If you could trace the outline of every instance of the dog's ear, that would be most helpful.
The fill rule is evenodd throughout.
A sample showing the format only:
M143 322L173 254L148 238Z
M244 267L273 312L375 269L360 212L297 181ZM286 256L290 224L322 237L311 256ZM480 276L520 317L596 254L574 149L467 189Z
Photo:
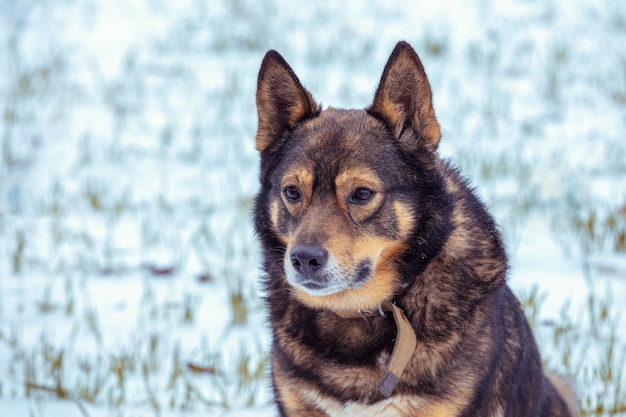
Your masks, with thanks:
M302 85L293 71L284 59L278 52L271 50L265 56L259 72L256 97L258 116L258 128L256 136L256 147L257 151L263 151L282 136L286 130L294 128L299 121L306 116L314 115L320 112L321 108L315 101L312 96Z
M440 127L436 119L432 103L432 95L428 80L418 55L408 43L402 41L397 44L390 56L382 75L380 83L374 97L373 104L367 109L371 113L385 120L403 149L412 154L421 149L425 149L435 153L441 136Z

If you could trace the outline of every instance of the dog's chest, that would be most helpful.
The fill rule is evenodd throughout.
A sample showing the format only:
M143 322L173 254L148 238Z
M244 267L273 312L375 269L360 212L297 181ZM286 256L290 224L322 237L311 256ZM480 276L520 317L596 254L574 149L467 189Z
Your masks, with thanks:
M307 396L314 404L325 412L330 417L352 417L356 416L363 417L379 417L422 416L426 410L424 401L418 397L412 396L394 396L390 398L370 405L356 402L342 403L336 400L326 397L321 397L309 391Z

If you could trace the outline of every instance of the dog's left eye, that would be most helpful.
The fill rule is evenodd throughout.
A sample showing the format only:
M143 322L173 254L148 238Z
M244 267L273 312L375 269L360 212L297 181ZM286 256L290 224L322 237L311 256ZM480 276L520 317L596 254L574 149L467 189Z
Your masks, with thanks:
M365 203L372 199L375 193L375 192L369 189L365 188L359 188L350 196L349 201L352 203Z
M294 203L300 201L301 197L302 197L301 193L297 187L293 186L288 186L283 191L285 196L289 201Z

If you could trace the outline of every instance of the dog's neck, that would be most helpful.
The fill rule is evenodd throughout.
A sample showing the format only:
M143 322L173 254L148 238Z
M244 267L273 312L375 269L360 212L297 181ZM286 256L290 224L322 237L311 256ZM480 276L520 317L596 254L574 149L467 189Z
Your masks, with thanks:
M384 312L391 312L395 322L397 330L397 334L392 353L383 375L377 384L377 388L381 394L387 397L391 396L404 370L412 357L417 345L417 340L415 332L413 328L401 309L391 302L385 302L379 306L379 312L362 311L354 312L337 311L334 313L343 318L350 319L365 319L374 316L378 313L384 317Z

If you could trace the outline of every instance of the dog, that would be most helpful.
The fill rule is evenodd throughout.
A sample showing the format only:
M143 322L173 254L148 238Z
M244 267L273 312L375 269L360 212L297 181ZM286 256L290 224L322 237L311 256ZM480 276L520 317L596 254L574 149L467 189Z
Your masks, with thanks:
M262 246L265 293L271 331L271 384L280 416L525 416L574 416L575 396L564 378L544 371L535 341L518 300L506 284L507 256L496 223L458 170L437 155L441 132L433 109L431 89L419 57L407 42L399 42L389 57L371 105L364 110L322 109L279 53L268 51L259 70L256 98L258 114L256 148L260 154L260 190L254 199L254 227Z

